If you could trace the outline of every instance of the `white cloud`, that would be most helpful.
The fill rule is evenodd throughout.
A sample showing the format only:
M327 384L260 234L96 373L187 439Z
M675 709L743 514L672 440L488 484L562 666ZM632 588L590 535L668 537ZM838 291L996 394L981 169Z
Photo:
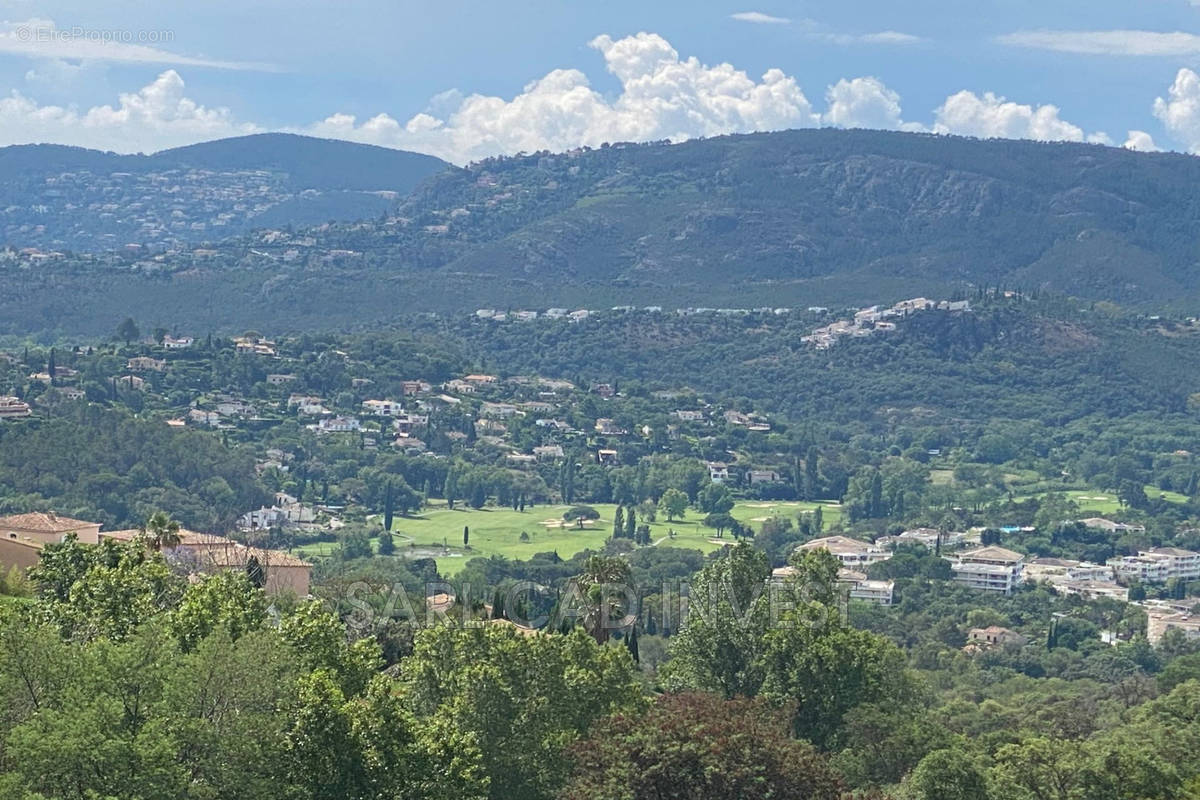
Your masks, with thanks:
M739 12L730 15L732 19L740 21L758 24L787 24L792 20L782 17L773 16L757 11L750 11L748 12Z
M1076 141L1089 140L1082 128L1061 119L1059 107L1049 104L1036 107L1013 102L989 92L980 97L972 92L964 90L948 97L942 106L936 109L933 130L939 133L948 133L985 138L999 138Z
M888 30L879 32L854 35L840 34L828 34L829 40L839 44L871 44L894 45L907 45L916 44L924 41L921 37L897 31Z
M1152 137L1149 133L1139 130L1129 130L1126 141L1123 145L1124 148L1141 152L1158 152L1159 150ZM1200 0L1195 1L1200 4Z
M1188 68L1181 68L1169 90L1167 98L1157 97L1153 105L1153 113L1162 123L1172 137L1182 143L1193 153L1200 153L1200 75Z
M987 138L1019 138L1113 143L1103 132L1090 133L1062 118L1056 105L1022 105L991 93L957 92L937 108L931 126L903 120L900 95L874 76L842 79L827 88L825 113L816 112L795 78L773 68L756 80L728 63L706 65L694 58L684 58L660 35L641 33L620 39L602 35L589 43L621 86L614 96L604 96L591 86L586 75L577 69L554 69L510 98L446 91L432 98L425 110L403 121L384 112L364 119L338 112L312 124L293 127L291 131L429 153L459 163L495 155L571 148L617 141L680 140L697 137L824 125L949 133ZM229 109L205 107L186 96L184 82L176 71L168 70L136 92L121 94L115 106L103 105L81 110L69 105L37 101L19 91L0 99L0 143L55 142L122 151L151 151L192 142L261 131L260 126L235 119ZM1186 69L1180 71L1167 100L1156 100L1154 112L1172 134L1200 153L1200 76ZM1130 131L1125 147L1153 149L1153 138L1141 131ZM29 77L38 86L53 78L52 72Z
M757 82L728 63L706 66L694 58L682 59L666 40L655 34L641 33L620 39L600 35L589 44L604 57L608 71L621 82L621 92L610 101L592 89L584 73L571 69L558 69L531 83L513 99L478 95L467 96L455 110L441 117L421 113L404 124L384 113L360 123L353 117L338 113L307 129L309 133L428 152L459 163L495 154L546 149L557 150L612 141L678 140L729 133L816 126L820 120L794 78L771 68Z
M1001 44L1075 54L1132 56L1182 56L1200 54L1200 36L1182 32L1159 32L1136 30L1078 31L1041 31L1021 31L996 38Z
M146 43L165 44L173 40L174 34L169 30L152 31L77 29L59 29L52 20L33 18L22 21L0 23L0 52L40 59L58 59L195 66L235 70L273 71L277 68L269 64L211 59L177 54Z
M51 142L127 152L148 151L210 139L256 132L260 130L257 126L234 122L227 108L204 108L184 95L184 81L174 70L167 70L137 92L120 94L117 106L101 105L82 112L70 107L43 105L17 92L0 99L0 145L24 143Z
M843 79L828 88L826 95L828 110L821 116L824 124L847 128L897 129L902 127L900 96L874 77L861 77L850 80Z

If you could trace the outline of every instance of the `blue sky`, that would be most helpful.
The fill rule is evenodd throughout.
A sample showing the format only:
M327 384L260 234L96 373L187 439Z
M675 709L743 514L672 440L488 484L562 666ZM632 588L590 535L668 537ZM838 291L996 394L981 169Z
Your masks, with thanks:
M992 136L1085 140L1200 152L1200 0L956 0L727 3L697 1L479 2L212 0L202 3L0 0L0 143L52 141L126 151L147 150L260 130L292 130L420 150L461 162L495 153L643 138L679 138L739 131L818 125L897 128Z

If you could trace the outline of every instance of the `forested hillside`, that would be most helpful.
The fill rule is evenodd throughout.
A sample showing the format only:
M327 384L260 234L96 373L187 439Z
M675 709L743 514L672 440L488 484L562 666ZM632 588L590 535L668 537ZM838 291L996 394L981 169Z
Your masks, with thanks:
M11 333L52 328L95 334L144 307L157 308L162 324L217 330L299 330L319 322L352 326L391 318L396 310L462 311L482 307L610 306L616 304L743 307L877 302L915 294L942 296L983 286L1045 289L1088 298L1186 309L1200 294L1196 241L1200 228L1193 188L1200 179L1200 160L1179 154L1146 154L1092 145L970 139L876 131L804 130L499 158L435 173L408 195L392 200L362 191L370 187L406 191L434 169L428 162L395 161L408 183L380 165L388 150L289 137L254 137L166 152L143 162L177 161L203 169L286 162L282 194L239 220L167 226L171 237L209 243L200 249L177 245L160 252L123 248L100 255L9 251L0 262L9 290L0 300ZM5 235L12 248L43 243L59 234L24 218ZM69 244L121 228L118 220L102 215L73 223ZM3 200L28 205L33 181L19 162ZM85 293L113 311L102 318L74 302ZM51 150L61 166L81 169L77 150ZM170 208L186 216L194 204L176 194ZM303 182L325 186L323 193L288 194ZM92 244L123 244L122 234ZM353 223L304 226L349 217ZM151 186L146 201L167 196ZM265 230L235 237L247 225Z

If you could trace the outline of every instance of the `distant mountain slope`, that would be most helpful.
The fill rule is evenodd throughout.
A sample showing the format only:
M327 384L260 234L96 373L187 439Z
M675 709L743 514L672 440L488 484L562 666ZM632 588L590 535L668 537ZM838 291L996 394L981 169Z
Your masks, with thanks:
M215 170L276 170L287 174L289 186L296 189L379 191L384 190L407 194L422 180L449 167L446 162L431 156L376 146L290 134L266 133L206 142L159 152L149 157L148 162L156 169L170 169L184 166Z
M534 283L541 289L605 287L634 301L661 304L705 294L727 306L738 296L770 296L782 302L866 301L911 292L991 285L1049 289L1093 298L1152 304L1200 296L1200 159L1182 154L1148 154L1084 144L972 139L875 131L844 131L823 129L723 137L677 144L621 145L574 153L495 159L439 174L407 198L392 221L321 231L317 245L358 251L387 271L430 270L445 279L473 278L496 289Z
M442 178L408 203L413 212L456 204L486 212L453 220L444 236L478 240L444 267L505 277L602 281L660 287L772 281L796 286L798 297L826 279L839 279L1037 286L1111 299L1152 302L1199 290L1200 159L1176 154L1144 154L1089 145L977 140L869 131L815 130L723 138L666 146L612 148L568 157L510 160ZM491 210L490 197L513 195ZM504 203L515 203L517 214L505 214ZM478 174L485 172L490 185L479 187Z
M747 307L867 304L920 294L942 298L980 285L1045 290L1145 307L1170 306L1193 314L1200 285L1200 159L1178 154L1147 154L1083 144L970 139L876 131L803 130L699 140L675 145L659 143L493 159L432 174L384 215L373 213L375 196L347 189L347 198L370 198L349 223L328 225L325 203L341 204L336 192L300 193L274 203L241 224L265 229L221 239L211 227L203 249L183 245L151 261L138 249L97 258L13 254L0 254L0 271L11 278L8 303L0 292L0 326L15 332L67 325L76 330L109 330L124 316L149 307L172 325L234 330L248 326L271 330L371 324L403 310L461 311L477 308L638 305ZM102 303L103 318L78 313L81 294ZM256 151L271 141L252 138L221 146ZM283 151L299 152L308 141L278 140ZM55 151L62 162L83 156Z
M256 228L289 223L304 225L375 218L426 178L450 166L434 157L367 145L286 134L262 134L203 143L147 155L123 155L55 145L28 145L0 148L0 240L13 246L79 250L103 250L135 244L162 253L190 243L218 240Z

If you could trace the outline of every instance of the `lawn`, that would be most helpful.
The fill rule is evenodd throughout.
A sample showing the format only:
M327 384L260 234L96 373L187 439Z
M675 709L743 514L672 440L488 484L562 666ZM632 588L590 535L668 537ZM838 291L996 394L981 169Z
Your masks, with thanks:
M539 552L555 551L565 559L584 549L600 549L611 535L616 505L594 504L602 518L580 529L573 524L562 525L562 515L570 506L534 506L522 512L498 508L448 510L445 506L430 508L412 516L394 519L392 528L399 553L411 557L434 557L442 574L457 573L471 557L498 555L517 560L529 558ZM700 524L703 514L690 510L684 519L668 523L661 517L649 526L655 546L687 547L709 552L733 541L727 531L724 540L717 540L715 531ZM736 505L731 513L738 520L759 527L771 515L795 517L816 507L815 503L745 501ZM841 507L829 503L822 508L826 527L838 519ZM322 543L304 547L305 554L327 555L337 544ZM469 528L469 547L463 548L463 527Z

